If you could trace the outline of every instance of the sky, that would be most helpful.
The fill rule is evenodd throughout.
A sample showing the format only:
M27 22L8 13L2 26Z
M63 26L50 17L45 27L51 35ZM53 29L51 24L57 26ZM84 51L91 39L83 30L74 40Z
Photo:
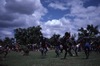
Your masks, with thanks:
M42 32L44 36L50 38L54 33L57 34L61 34L59 35L63 36L65 32L71 32L71 34L77 34L78 32L77 30L82 27L84 27L84 28L89 24L93 24L95 27L96 25L100 26L100 4L100 0L0 0L0 38L9 37L14 37L14 29L19 28L28 28L28 27L40 25L42 28L41 32ZM100 27L98 28L100 31Z

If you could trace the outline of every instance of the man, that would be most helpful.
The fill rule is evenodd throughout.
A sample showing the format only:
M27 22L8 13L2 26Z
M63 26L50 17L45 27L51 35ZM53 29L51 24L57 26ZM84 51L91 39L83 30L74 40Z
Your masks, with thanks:
M70 56L72 56L71 49L72 45L70 41L70 33L66 32L63 38L62 45L64 50L65 50L64 58L65 60L66 56L68 52Z
M86 57L86 59L88 59L90 54L90 50L91 46L88 39L86 39L85 42L84 46L84 50Z
M40 50L43 57L44 54L45 56L48 50L47 49L46 38L43 38L42 36L41 43L41 49Z
M60 45L59 36L57 37L55 37L54 41L55 45L55 49L56 57L59 57L60 53Z

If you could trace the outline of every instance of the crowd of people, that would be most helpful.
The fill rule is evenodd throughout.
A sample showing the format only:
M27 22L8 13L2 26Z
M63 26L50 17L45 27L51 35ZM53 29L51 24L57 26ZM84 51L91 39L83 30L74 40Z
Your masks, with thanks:
M66 32L62 39L60 39L60 36L55 37L54 40L54 48L56 56L56 57L60 57L58 56L62 53L64 53L64 55L63 59L66 59L67 54L69 54L71 56L78 56L78 52L80 51L84 51L84 53L86 57L86 59L88 59L91 51L95 51L99 53L100 53L100 39L97 39L99 41L95 41L96 39L96 38L87 37L89 36L87 34L86 36L81 38L77 40L75 40L75 38L70 36L70 33ZM48 51L47 46L48 46L46 42L46 41L47 40L42 38L41 45L41 53L42 55L46 55L47 51ZM74 51L74 55L73 53Z
M54 51L55 49L55 56L58 57L59 57L61 53L64 53L63 59L66 59L67 54L69 54L71 56L79 56L78 53L78 52L83 51L84 51L84 53L86 57L86 59L88 59L90 54L90 51L95 51L100 53L100 39L92 38L88 37L87 35L84 37L80 38L77 40L76 41L74 37L71 37L70 33L68 32L66 32L64 36L63 36L61 40L60 37L60 36L55 37L54 40L54 45L52 47L50 45L52 44L49 44L46 40L46 38L42 37L40 39L40 44L36 45L38 44L29 45L29 43L24 50L24 48L20 48L20 45L16 44L16 46L10 47L8 46L10 45L3 46L5 47L0 46L0 54L3 54L4 52L4 57L6 57L8 53L9 49L12 50L19 52L19 51L23 51L28 54L30 50L34 51L37 50L35 51L40 51L42 56L46 56L47 52L48 50L49 52L48 47L51 49L52 48ZM73 53L74 51L74 55Z

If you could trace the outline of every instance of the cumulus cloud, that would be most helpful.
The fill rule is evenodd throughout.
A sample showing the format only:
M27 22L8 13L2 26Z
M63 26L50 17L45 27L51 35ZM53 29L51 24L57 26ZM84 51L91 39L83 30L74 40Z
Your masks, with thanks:
M24 27L35 26L40 24L40 20L42 16L43 16L47 13L47 9L42 5L40 0L0 0L0 29L7 29L5 31L1 30L0 34L1 33L4 34L0 36L2 37L3 36L7 36L9 35L5 33L8 33L6 31L10 29L11 29L10 32L12 30L13 32L13 29L20 27Z
M100 21L98 18L100 18L100 6L89 6L86 8L84 7L82 3L83 3L81 0L81 4L77 4L77 6L73 1L71 4L72 8L71 6L71 11L70 15L73 16L77 17L73 20L77 23L79 24L75 24L78 26L83 27L88 24L99 25L100 24L99 20ZM97 19L96 20L96 18L97 18ZM82 26L80 26L80 25L81 25Z
M13 36L13 32L12 29L10 29L0 28L0 38L4 39L5 37L13 37L12 34Z
M51 3L47 6L54 8L55 9L64 10L68 9L65 4L57 2L55 3Z
M59 34L62 36L63 36L66 31L71 32L71 34L72 34L76 33L77 35L77 30L81 27L86 27L87 24L99 25L100 27L100 5L96 6L92 6L92 5L85 7L84 6L84 2L85 4L86 0L63 0L63 3L62 1L61 3L62 0L0 0L0 28L1 32L0 30L1 36L0 34L1 38L3 36L14 36L12 35L13 29L14 29L18 27L27 27L32 26L41 25L42 29L42 32L45 37L51 37L54 33ZM71 12L67 13L66 11L66 14L62 17L58 19L51 19L45 22L43 22L41 21L42 17L44 19L46 19L41 16L43 16L47 13L52 13L47 11L47 9L51 7L53 9L57 9L61 11L65 11L69 10ZM48 3L47 8L43 6L43 4L42 5L41 1L46 1L44 2ZM45 5L47 4L44 4L44 6Z
M44 35L45 36L50 38L53 34L60 34L62 37L66 31L69 32L71 32L73 34L77 32L74 25L72 25L72 23L68 18L67 20L64 16L63 18L57 20L57 19L50 20L46 22L42 25L43 30L42 31ZM44 28L44 26L45 26L45 27Z
M94 26L99 25L100 26L100 21L99 23L100 19L99 20L100 16L100 5L98 6L91 6L85 7L83 6L85 1L79 0L74 1L76 0L71 0L73 1L69 1L67 4L67 6L68 6L72 7L70 9L70 13L65 15L61 18L60 19L56 19L48 20L45 24L44 23L45 27L43 31L44 34L45 32L47 37L49 37L53 35L51 34L57 33L62 35L67 31L72 33L70 34L75 34L73 33L77 34L79 32L77 30L82 27L85 27L89 24L93 24ZM100 27L98 28L100 29ZM49 5L50 7L50 4ZM49 33L46 33L47 32Z
M14 1L10 0L6 0L6 2L7 2L5 6L8 11L19 13L24 14L32 14L37 7L34 5L34 1L28 0L12 0Z

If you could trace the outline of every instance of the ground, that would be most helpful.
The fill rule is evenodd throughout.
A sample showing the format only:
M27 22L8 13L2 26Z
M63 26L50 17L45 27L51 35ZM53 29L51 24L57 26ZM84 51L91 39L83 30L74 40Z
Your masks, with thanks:
M31 51L29 55L30 56L23 56L22 53L16 52L10 52L5 60L1 61L0 60L0 64L4 65L5 66L100 66L100 53L91 52L90 58L89 59L85 59L85 57L84 52L80 52L78 57L74 57L66 56L68 57L64 60L60 59L63 57L63 54L58 58L55 57L55 54L53 50L50 50L47 54L47 56L46 57L42 57L40 53L40 52L35 51L33 52Z

